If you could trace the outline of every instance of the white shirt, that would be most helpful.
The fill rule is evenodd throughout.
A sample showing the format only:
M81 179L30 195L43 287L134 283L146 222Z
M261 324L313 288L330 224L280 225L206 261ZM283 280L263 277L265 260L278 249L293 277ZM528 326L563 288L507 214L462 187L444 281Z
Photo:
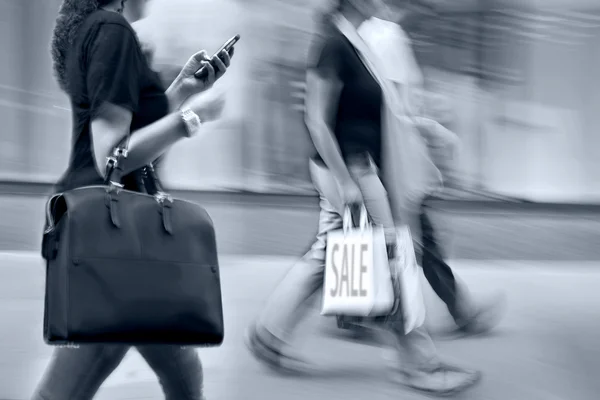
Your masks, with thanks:
M401 26L392 22L373 17L363 22L358 29L359 34L370 49L380 60L380 64L383 68L383 73L387 79L402 85L406 90L403 96L405 100L409 102L410 109L420 108L421 102L423 79L423 74L417 63L412 47L411 40Z
M385 78L399 84L400 94L406 105L413 115L417 117L416 121L422 121L430 128L418 130L424 136L430 148L433 161L443 174L445 180L457 181L456 168L454 164L454 154L458 145L458 139L455 134L433 120L419 118L424 110L425 92L423 88L424 78L413 51L411 40L399 24L376 18L372 18L359 25L358 32L375 57L378 57Z

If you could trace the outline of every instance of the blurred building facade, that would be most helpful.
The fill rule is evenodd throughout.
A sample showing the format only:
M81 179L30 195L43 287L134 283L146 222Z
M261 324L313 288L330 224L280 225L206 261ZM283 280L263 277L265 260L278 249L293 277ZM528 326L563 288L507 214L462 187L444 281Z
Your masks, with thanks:
M470 9L450 10L435 18L426 19L411 28L422 64L431 67L430 77L443 83L436 87L447 96L454 107L455 120L452 128L463 138L462 174L467 184L500 193L542 201L597 201L600 197L600 165L592 153L598 142L598 119L596 109L600 106L597 80L593 71L599 67L600 53L595 44L600 36L600 13L595 8L583 8L576 12L577 2L545 4L533 9L530 2L503 6L489 2L480 2L483 6Z
M600 80L596 77L600 66L600 8L587 7L574 12L575 2L562 2L526 8L519 2L509 6L479 2L460 3L435 18L422 18L407 26L430 84L451 107L453 118L447 122L463 140L461 171L465 185L538 201L565 201L584 202L600 200L600 163L595 153L600 146ZM313 150L302 117L302 85L309 46L316 26L314 15L326 2L318 0L193 0L163 0L153 0L150 15L139 29L152 35L156 43L157 61L183 64L193 52L205 47L210 53L235 32L242 35L231 71L221 84L229 86L228 105L224 120L207 127L205 136L174 147L168 156L165 178L171 186L192 189L296 192L310 189L305 157ZM60 0L0 0L0 48L7 57L0 58L0 117L2 133L0 141L0 180L53 182L66 166L70 141L69 103L54 84L48 50L50 35Z

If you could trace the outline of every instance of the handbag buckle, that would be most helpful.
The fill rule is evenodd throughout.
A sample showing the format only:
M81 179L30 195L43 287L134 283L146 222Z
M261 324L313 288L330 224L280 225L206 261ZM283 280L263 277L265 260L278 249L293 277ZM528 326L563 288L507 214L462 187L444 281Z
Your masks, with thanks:
M111 157L107 157L107 164L106 162L107 167L112 168L116 167L117 159L115 156L109 156Z
M173 202L172 197L168 194L159 190L154 196L156 200L161 207L160 211L162 218L163 227L168 234L173 234L173 229L171 217L171 206Z
M111 180L111 181L108 182L108 186L106 188L107 193L110 194L118 194L124 187L124 185L122 184Z
M165 204L166 201L168 204L172 204L173 203L173 199L172 196L167 193L159 191L154 196L157 202L162 205L166 205Z
M114 149L112 158L116 158L117 159L121 157L126 158L128 157L128 149L120 147L118 147Z

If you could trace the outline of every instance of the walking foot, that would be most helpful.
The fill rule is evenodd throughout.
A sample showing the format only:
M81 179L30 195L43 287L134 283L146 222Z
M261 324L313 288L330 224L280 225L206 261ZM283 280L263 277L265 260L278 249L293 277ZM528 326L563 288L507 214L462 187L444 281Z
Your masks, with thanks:
M402 384L408 388L431 395L441 397L452 396L462 392L474 386L481 380L482 375L479 371L470 370L446 364L442 364L432 370L426 370L406 372L402 372Z
M488 333L498 325L504 314L506 300L504 294L497 294L489 300L484 303L477 306L474 312L465 318L458 318L455 320L459 332L468 335L476 335Z
M283 351L284 343L268 333L263 334L259 332L256 325L252 325L246 332L245 342L246 346L255 359L276 372L283 373L299 373L301 367L307 364L299 358L290 355Z

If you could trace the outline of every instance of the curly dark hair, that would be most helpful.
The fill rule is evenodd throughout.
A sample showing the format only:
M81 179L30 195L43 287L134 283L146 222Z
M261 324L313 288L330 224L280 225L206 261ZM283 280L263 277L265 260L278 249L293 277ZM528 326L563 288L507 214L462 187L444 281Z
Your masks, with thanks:
M67 92L69 84L66 72L66 60L67 54L77 34L79 28L86 18L92 13L102 7L114 2L114 0L63 0L59 10L51 41L51 54L53 62L53 68L55 76L61 89Z

